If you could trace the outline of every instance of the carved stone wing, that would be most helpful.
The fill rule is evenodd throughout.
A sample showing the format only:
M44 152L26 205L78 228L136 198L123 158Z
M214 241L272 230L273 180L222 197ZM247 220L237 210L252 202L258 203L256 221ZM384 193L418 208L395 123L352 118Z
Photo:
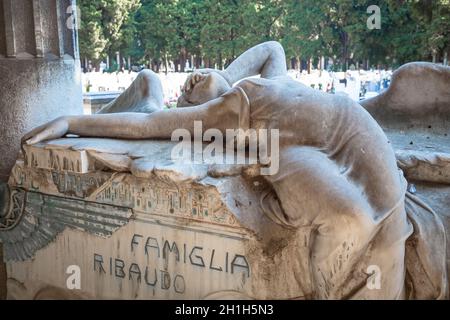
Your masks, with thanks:
M33 258L35 252L51 242L67 227L84 231L103 237L108 237L119 228L127 224L132 214L132 210L128 208L64 198L26 191L19 189L14 189L10 193L9 209L4 217L0 217L0 240L3 244L5 261L23 261Z

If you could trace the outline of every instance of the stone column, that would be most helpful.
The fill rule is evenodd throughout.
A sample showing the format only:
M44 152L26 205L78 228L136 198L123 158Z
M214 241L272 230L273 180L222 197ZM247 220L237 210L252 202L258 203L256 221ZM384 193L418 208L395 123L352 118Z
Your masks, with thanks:
M0 0L0 159L0 183L5 183L20 150L20 139L23 134L34 127L62 115L77 114L82 114L82 96L78 44L76 0ZM4 294L3 289L4 283L4 268L0 265L0 297Z
M78 43L76 25L74 17L78 12L72 8L76 5L74 0L0 0L0 131L2 139L0 146L0 181L6 181L18 153L20 137L28 130L49 120L62 115L82 113L82 99Z

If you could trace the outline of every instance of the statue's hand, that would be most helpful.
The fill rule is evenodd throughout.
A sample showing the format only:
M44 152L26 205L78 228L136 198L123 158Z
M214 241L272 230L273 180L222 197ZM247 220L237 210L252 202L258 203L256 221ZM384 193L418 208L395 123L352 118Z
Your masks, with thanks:
M191 75L189 75L182 89L182 93L187 93L191 91L195 86L198 83L205 80L209 77L210 77L212 73L219 75L224 79L231 85L227 74L226 71L222 71L210 68L205 68L201 69L198 69L194 71Z
M199 70L197 70L188 76L188 77L183 87L182 88L182 92L183 94L191 92L195 86L195 85L204 80L205 80L208 75L208 73L203 73Z
M21 144L35 144L42 141L59 138L64 136L68 131L69 127L69 123L66 117L61 117L52 121L40 126L25 134L21 140Z
M222 73L213 69L200 69L189 75L182 89L182 93L177 102L177 107L186 107L198 105L219 97L230 89L231 87L225 78L221 75Z

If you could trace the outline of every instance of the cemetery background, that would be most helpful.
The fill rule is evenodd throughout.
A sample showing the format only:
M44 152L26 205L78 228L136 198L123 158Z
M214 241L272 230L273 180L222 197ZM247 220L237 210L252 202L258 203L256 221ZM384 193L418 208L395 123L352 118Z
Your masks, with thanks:
M291 78L315 89L330 93L343 94L356 101L376 96L388 88L393 70L371 70L367 71L363 70L351 70L344 72L323 71L314 69L308 74L306 70L301 71L292 69L287 72ZM82 73L82 84L84 99L84 114L93 114L109 102L115 98L129 86L136 77L138 73L134 71L121 71L112 73L91 71L93 72ZM181 89L190 73L173 72L165 73L161 72L159 75L163 87L164 95L164 104L169 108L176 106L176 102L181 93Z
M85 98L85 109L87 113L93 104L94 111L109 101L130 84L140 69L147 68L159 73L163 85L166 105L173 106L185 78L193 69L206 68L223 69L245 50L255 44L270 40L277 40L285 47L288 68L292 77L314 88L328 92L345 93L355 100L373 97L388 87L392 70L409 61L430 61L447 65L449 52L450 6L447 0L427 1L363 0L356 2L329 0L318 2L314 1L247 0L234 2L217 0L179 1L145 0L131 0L93 1L79 0L80 44L80 55L83 72L83 91L89 91ZM94 94L98 91L113 91L108 96ZM104 71L109 75L98 75Z

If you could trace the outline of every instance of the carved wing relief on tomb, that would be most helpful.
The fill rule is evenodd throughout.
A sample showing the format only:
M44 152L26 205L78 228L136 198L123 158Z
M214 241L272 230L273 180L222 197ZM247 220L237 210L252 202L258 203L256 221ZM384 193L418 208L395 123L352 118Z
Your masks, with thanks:
M0 221L0 240L3 244L5 261L22 261L33 258L36 251L44 247L55 239L58 234L68 227L104 237L109 237L119 228L127 224L132 215L132 210L128 208L64 198L16 189L11 191L8 213Z

